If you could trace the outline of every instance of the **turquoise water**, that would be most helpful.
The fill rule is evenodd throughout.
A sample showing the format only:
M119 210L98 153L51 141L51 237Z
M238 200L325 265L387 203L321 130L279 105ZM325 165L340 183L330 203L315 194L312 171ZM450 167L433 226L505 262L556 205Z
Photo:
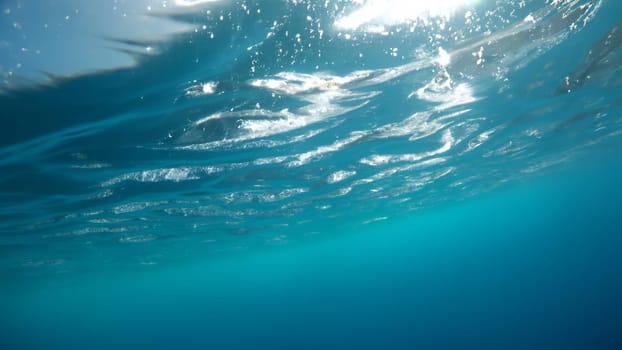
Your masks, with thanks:
M620 222L622 47L620 5L613 1L321 1L177 1L130 4L101 1L89 6L66 0L47 11L33 2L5 2L0 28L1 121L0 146L0 349L148 348L159 349L619 349L622 302L622 226ZM158 37L146 36L144 28L159 28ZM98 27L102 17L116 25Z

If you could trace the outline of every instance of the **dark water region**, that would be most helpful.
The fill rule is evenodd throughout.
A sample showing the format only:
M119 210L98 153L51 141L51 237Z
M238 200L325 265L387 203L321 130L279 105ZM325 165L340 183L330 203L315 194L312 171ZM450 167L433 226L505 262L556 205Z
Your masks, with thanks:
M408 218L330 234L305 244L236 253L211 261L186 262L176 266L147 267L141 272L100 271L82 276L61 275L43 283L34 281L30 289L12 289L3 299L2 340L12 348L144 348L291 349L331 348L512 349L542 348L553 349L618 349L622 343L619 333L622 288L620 250L622 242L618 208L619 186L614 186L622 172L622 164L603 158L586 162L591 168L567 169L561 179L558 173L459 203L440 207Z
M234 1L59 2L47 11L33 1L0 2L0 188L0 349L148 348L239 349L619 349L622 306L620 196L622 134L621 7L616 1L567 0L529 1Z

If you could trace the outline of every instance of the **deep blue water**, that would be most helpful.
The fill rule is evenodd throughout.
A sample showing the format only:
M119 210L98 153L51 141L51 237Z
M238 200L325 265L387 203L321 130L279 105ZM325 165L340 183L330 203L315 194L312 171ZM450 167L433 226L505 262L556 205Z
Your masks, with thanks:
M0 121L0 349L622 349L622 187L622 6L613 0L591 1L256 1L80 2L65 0L53 6L30 1L0 2Z

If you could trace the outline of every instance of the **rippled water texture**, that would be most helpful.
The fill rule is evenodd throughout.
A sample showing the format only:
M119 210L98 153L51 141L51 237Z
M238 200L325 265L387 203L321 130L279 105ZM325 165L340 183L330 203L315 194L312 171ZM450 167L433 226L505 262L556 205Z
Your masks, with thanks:
M618 2L574 0L524 1L290 1L180 1L144 6L144 17L171 25L164 38L128 39L118 32L107 37L94 33L96 44L120 55L115 67L79 66L82 71L72 72L50 66L3 67L2 115L0 135L0 238L3 271L30 271L43 265L51 271L72 271L93 264L158 264L198 252L207 255L250 247L286 243L341 225L356 225L386 220L441 203L454 202L567 164L621 142L622 43ZM116 254L119 245L141 245L133 254ZM8 1L3 20L8 24L17 10ZM4 51L13 53L10 41L4 40ZM71 50L62 52L68 61L75 59ZM19 78L20 69L35 72ZM71 16L89 16L86 9Z

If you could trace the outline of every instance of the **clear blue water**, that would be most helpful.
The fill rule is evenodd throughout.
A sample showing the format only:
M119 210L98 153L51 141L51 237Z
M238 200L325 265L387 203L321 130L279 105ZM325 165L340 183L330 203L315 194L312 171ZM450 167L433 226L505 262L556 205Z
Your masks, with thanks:
M622 169L622 6L614 1L252 1L95 2L93 6L65 0L54 6L28 1L3 1L0 25L0 108L0 349L9 349L559 349L622 349L622 210L620 206Z

